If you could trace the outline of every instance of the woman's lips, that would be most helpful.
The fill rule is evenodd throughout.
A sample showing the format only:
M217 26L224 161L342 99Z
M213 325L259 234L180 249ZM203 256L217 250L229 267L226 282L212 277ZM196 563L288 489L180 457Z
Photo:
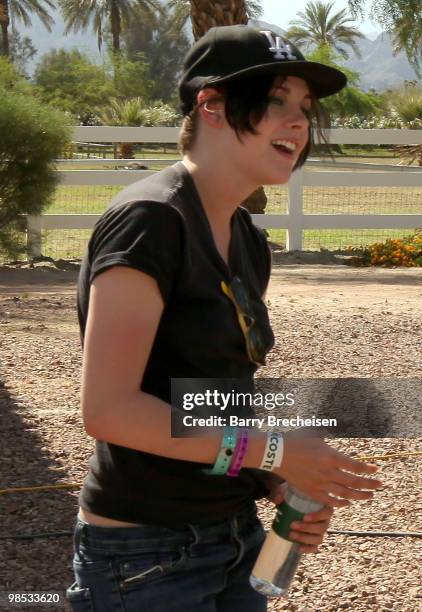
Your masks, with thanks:
M295 152L286 150L273 146L273 148L278 154L286 159L292 160L294 158L295 154Z

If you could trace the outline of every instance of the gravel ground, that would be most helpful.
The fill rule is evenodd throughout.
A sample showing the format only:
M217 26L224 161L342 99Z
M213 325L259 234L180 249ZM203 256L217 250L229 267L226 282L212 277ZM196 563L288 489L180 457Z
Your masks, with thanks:
M93 449L92 440L84 433L79 412L79 385L81 358L76 316L74 291L75 271L60 271L41 263L36 270L0 270L0 406L1 488L30 486L55 483L80 483L85 475L87 460ZM316 377L421 378L422 270L356 270L341 266L292 266L275 268L267 297L277 342L266 367L259 373L264 377ZM414 612L422 609L421 564L421 540L414 537L352 537L329 533L317 554L306 555L295 579L288 599L271 600L269 611L393 611ZM380 462L385 485L372 502L358 502L350 509L337 510L331 525L332 529L410 531L422 531L420 456ZM2 540L0 560L0 591L59 591L61 595L73 579L71 567L72 537L64 536L50 539ZM72 529L77 508L77 488L44 492L12 493L0 495L1 536L68 531ZM355 456L421 451L420 439L356 439L332 441L333 445ZM264 500L259 505L260 516L268 528L273 515L273 506ZM25 606L14 610L32 610Z

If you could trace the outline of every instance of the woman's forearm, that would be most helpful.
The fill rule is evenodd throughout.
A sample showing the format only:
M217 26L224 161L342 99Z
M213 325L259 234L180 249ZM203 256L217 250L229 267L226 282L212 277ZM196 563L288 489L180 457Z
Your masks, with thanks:
M210 464L214 464L221 445L222 430L217 428L207 428L207 436L192 438L172 438L171 433L171 409L170 405L151 395L140 392L126 399L122 398L114 404L111 402L97 410L83 406L84 421L87 433L96 438L121 446L173 459ZM382 486L381 482L370 477L378 470L377 466L367 464L348 457L332 448L322 439L305 432L287 432L284 436L284 454L280 468L274 469L274 473L322 503L333 506L349 506L349 500L372 499L373 493L367 489L375 489ZM267 434L255 429L249 429L249 445L242 467L260 468L266 446Z
M117 406L103 406L96 411L83 406L84 423L87 433L93 437L121 446L173 459L203 463L214 464L217 455L220 448L223 432L222 428L207 428L203 436L189 438L185 437L171 437L171 406L158 398L143 392L139 393L126 399L120 399ZM249 429L249 440L248 449L242 465L246 467L260 468L266 444L266 434L257 430Z

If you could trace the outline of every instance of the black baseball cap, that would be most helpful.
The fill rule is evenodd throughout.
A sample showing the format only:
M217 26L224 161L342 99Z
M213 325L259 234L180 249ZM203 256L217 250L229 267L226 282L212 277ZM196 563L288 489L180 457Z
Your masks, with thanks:
M232 25L212 28L192 46L185 58L182 77L179 82L179 91L183 114L188 114L195 105L198 91L208 85L218 85L234 79L265 74L283 75L300 77L307 81L312 87L314 93L319 99L339 92L347 83L347 77L343 72L321 63L307 61L301 52L285 37L266 29L260 30L248 25Z

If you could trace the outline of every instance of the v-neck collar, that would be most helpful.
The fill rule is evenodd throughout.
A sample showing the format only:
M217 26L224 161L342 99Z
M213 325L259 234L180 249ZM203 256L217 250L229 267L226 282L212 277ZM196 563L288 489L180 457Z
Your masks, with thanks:
M224 260L217 248L211 226L200 196L192 176L189 171L183 163L180 161L176 163L177 169L186 180L191 193L195 211L200 218L211 245L212 250L211 254L218 263L224 274L227 280L231 280L235 274L233 267L234 261L234 246L236 238L237 228L238 209L235 210L231 218L230 225L231 231L228 253L228 265Z

